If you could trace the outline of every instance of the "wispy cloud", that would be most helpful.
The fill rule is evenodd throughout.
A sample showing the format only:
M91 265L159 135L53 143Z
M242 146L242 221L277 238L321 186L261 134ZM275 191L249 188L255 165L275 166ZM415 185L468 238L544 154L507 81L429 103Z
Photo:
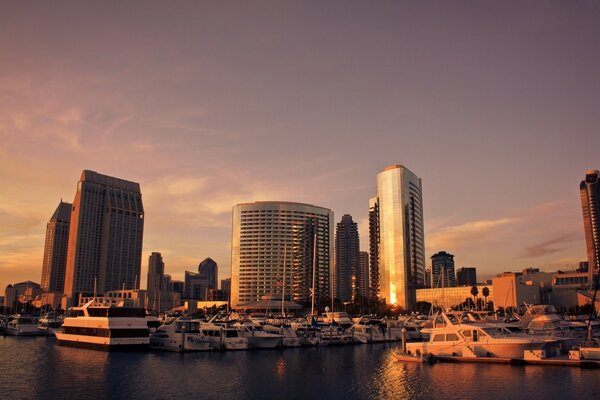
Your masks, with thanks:
M562 235L555 238L531 245L525 248L522 254L521 253L521 258L532 258L545 256L551 254L560 252L568 248L568 244L572 242L580 236L572 232L571 234Z
M451 248L458 245L464 246L470 242L479 242L490 234L499 229L516 223L519 220L515 218L501 218L503 219L470 221L459 225L444 227L432 233L428 236L426 244L428 248L436 249Z

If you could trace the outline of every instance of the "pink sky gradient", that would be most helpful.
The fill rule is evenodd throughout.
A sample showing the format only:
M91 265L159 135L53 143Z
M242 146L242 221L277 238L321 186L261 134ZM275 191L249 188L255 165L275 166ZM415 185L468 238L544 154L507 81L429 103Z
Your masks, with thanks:
M573 268L586 257L578 185L586 170L600 168L600 2L358 2L350 1L310 2L62 2L42 3L10 1L0 4L0 259L0 294L8 283L40 280L45 226L61 198L72 202L81 170L88 169L141 183L146 216L141 283L145 287L148 255L154 250L163 253L167 271L177 280L208 256L219 262L220 279L230 275L231 208L235 203L265 200L298 201L331 208L339 219L348 212L360 223L361 247L367 249L367 204L375 189L375 176L389 164L401 163L423 179L427 258L442 249L455 255L456 267L477 266L480 277L533 266L546 270Z

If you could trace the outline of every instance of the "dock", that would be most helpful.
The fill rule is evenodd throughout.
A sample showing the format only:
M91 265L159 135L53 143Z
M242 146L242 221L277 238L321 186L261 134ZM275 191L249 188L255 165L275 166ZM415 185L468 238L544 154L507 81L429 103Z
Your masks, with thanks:
M440 362L457 363L461 362L476 363L511 364L509 365L535 365L558 366L578 367L580 368L591 369L600 368L600 361L594 360L572 359L567 355L560 355L547 358L530 358L526 357L520 358L484 357L473 357L451 356L435 356L436 360Z

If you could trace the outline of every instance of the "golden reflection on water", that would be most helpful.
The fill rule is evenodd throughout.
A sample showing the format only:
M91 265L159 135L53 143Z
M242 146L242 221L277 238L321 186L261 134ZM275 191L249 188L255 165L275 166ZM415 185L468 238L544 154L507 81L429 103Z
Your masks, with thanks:
M284 377L286 372L286 368L285 359L281 356L277 361L275 367L275 375L282 381Z

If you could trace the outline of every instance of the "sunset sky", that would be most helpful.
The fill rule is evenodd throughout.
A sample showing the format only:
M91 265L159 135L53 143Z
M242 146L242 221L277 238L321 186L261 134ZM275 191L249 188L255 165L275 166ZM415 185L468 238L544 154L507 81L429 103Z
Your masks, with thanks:
M146 212L141 285L145 287L148 253L159 250L164 256L167 272L177 280L208 256L219 262L220 280L230 274L231 210L236 203L265 200L306 202L334 210L336 223L348 212L360 224L361 248L368 248L367 222L368 200L374 195L376 174L389 164L402 164L422 178L427 257L442 249L455 255L456 267L475 266L481 279L500 272L534 266L548 271L571 268L586 257L578 184L587 169L600 169L600 2L594 1L450 1L330 1L50 2L2 1L0 11L0 295L7 284L27 280L40 281L46 223L61 200L72 202L81 170L88 169L140 183Z

